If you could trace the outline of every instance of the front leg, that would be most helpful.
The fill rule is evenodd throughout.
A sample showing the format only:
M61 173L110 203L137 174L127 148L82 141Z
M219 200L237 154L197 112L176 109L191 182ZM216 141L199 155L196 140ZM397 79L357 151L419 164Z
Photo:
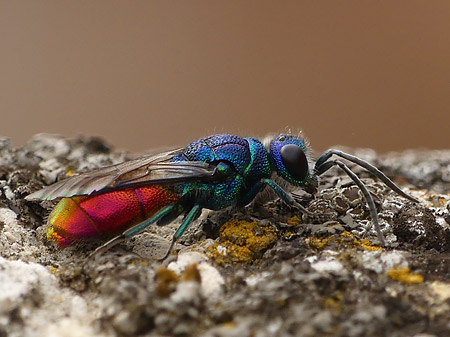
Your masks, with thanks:
M303 213L307 214L314 217L316 214L313 213L308 210L300 204L296 202L290 193L285 191L284 189L271 179L263 179L262 182L266 185L270 187L279 197L281 199L286 203L298 209Z
M287 192L280 186L277 183L270 179L261 179L251 187L243 197L239 201L237 206L244 206L250 203L256 196L260 192L267 186L271 188L278 196L282 200L286 203L298 209L303 213L305 213L313 217L315 214L309 211L301 205L295 201L291 194Z

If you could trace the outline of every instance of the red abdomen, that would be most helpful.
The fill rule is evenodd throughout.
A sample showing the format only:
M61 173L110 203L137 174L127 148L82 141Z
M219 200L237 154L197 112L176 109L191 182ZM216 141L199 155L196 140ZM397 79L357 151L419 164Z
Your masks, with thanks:
M178 195L169 189L157 185L146 187L114 191L94 196L77 196L62 199L51 213L48 222L47 238L54 241L61 247L67 246L78 240L100 238L115 235L138 223L150 217L162 208L178 202Z

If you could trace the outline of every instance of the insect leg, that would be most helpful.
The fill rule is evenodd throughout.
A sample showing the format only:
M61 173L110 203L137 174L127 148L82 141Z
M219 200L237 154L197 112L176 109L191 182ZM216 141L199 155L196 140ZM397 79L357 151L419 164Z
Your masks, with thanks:
M193 221L199 217L201 213L202 209L199 205L194 205L191 209L185 216L182 223L181 224L173 236L172 241L169 248L167 252L163 258L159 259L159 261L163 261L164 260L168 257L172 250L175 244L176 240L180 237Z
M161 227L169 224L172 222L180 215L185 211L185 209L181 204L177 204L171 211L160 218L159 219L156 223L156 225Z
M104 244L100 246L91 253L88 257L88 259L98 254L101 254L107 251L114 246L143 231L149 226L173 211L177 205L173 204L165 207L151 217L140 223L132 227L125 231L121 234L113 238Z
M364 168L384 182L387 186L391 188L393 191L407 199L417 203L420 201L410 196L404 192L390 179L382 172L377 168L371 164L357 157L338 150L330 149L321 155L316 162L314 169L317 175L320 175L327 170L332 166L328 167L324 164L328 163L328 159L333 155L335 155L350 161Z
M253 184L249 190L247 191L243 197L241 197L237 204L238 207L242 207L250 203L255 197L263 188L266 184L261 180Z
M370 193L366 187L356 174L350 170L350 168L342 162L338 160L334 160L332 161L327 161L318 166L316 170L316 174L318 175L322 174L332 167L332 166L337 165L346 172L346 173L355 183L360 189L364 196L369 207L370 212L373 224L377 233L378 238L383 246L385 245L385 241L382 233L379 226L378 217L375 204L372 197Z
M267 185L285 202L297 208L303 213L305 213L311 216L317 215L313 213L308 210L300 204L295 201L292 196L276 183L273 180L269 179L263 179L262 182L263 183Z

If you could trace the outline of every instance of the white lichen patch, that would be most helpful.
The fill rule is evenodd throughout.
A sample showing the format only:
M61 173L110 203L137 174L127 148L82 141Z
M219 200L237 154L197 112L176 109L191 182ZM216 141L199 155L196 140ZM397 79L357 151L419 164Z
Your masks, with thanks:
M19 261L9 261L1 257L0 258L0 265L2 266L0 270L0 314L6 314L15 309L21 301L25 300L26 296L31 296L32 291L40 282L50 288L56 286L56 281L52 275L42 266L37 264L29 264ZM7 317L2 317L2 323L7 323L8 319Z
M0 248L3 254L7 253L11 248L15 250L19 248L23 240L23 235L25 235L24 228L18 225L17 216L15 212L10 209L6 208L0 208L0 223L2 226L0 232L3 238L0 242Z
M439 301L443 303L448 301L450 298L450 284L442 282L436 281L430 283L430 287L433 291Z
M8 200L14 201L15 199L15 195L13 191L11 190L10 186L6 186L4 187L3 188L3 192L5 196Z
M261 282L263 282L272 274L268 272L262 272L260 273L253 274L245 278L245 280L246 284L250 287L254 287Z
M30 142L26 145L29 150L33 151L35 155L40 157L44 159L50 159L50 158L67 156L70 151L70 145L62 136L47 134L42 133L34 136Z
M192 251L180 252L177 261L171 262L168 266L169 269L180 275L185 271L187 267L193 264L196 264L201 278L201 294L209 301L215 302L219 298L223 291L222 287L225 282L218 270L208 262L208 257L204 254Z
M329 250L323 251L323 256L318 256L316 255L305 258L310 264L312 268L318 272L327 273L341 273L344 271L344 267L342 263L337 259L335 252Z
M375 271L377 273L381 273L394 268L408 267L407 259L404 252L393 250L395 251L363 251L361 254L361 262L364 268Z
M36 239L35 232L23 227L24 226L19 225L17 218L17 214L12 210L7 208L0 208L0 236L3 238L0 241L0 249L1 255L5 257L12 256L19 256L31 260L35 260L40 255L39 250L38 243Z
M61 172L65 171L65 169L59 161L55 158L50 158L46 160L41 162L40 162L39 166L40 168L39 172L43 177L47 185L54 183L56 181L57 177Z
M198 282L192 281L187 281L181 282L177 285L176 291L172 293L170 297L171 301L178 305L183 305L187 304L191 302L195 302L201 295L201 286Z
M180 253L177 258L177 260L172 262L168 264L168 269L173 271L179 275L181 275L184 270L190 265L195 264L199 264L208 260L208 257L204 254L198 252L192 251L185 251L187 252L180 251Z
M76 337L81 336L94 335L93 318L84 299L69 290L60 288L57 278L48 270L40 264L17 261L10 261L0 257L0 331L9 331L8 336L14 337L49 336L54 337L59 336ZM26 325L19 324L15 322L26 322Z
M89 325L83 324L83 322L76 322L70 318L62 318L62 319L44 328L42 332L42 336L51 337L79 337L94 336L98 337L107 336L103 334L93 330Z
M224 256L227 256L227 248L224 246L220 245L219 244L216 248L219 253Z
M17 226L18 224L17 218L17 214L13 211L11 209L5 208L0 208L0 221L4 226L5 227L12 228Z

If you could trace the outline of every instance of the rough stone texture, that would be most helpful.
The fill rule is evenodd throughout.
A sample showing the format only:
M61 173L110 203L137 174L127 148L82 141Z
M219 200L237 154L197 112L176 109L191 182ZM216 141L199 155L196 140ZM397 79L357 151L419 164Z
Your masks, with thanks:
M362 178L375 198L387 247L380 248L369 219L368 209L360 193L340 171L331 169L321 180L321 190L313 201L299 190L297 197L310 211L330 213L326 220L309 218L275 200L263 205L251 205L241 210L229 209L219 212L206 212L179 242L174 252L162 264L155 259L164 255L177 224L159 228L155 227L102 255L90 260L86 257L99 243L83 243L61 250L45 240L45 218L55 203L24 201L26 195L69 174L119 162L127 158L125 153L114 152L98 138L84 138L69 140L56 136L38 135L22 148L11 148L8 139L0 139L0 336L247 336L450 336L450 151L408 151L377 156L372 150L346 150L372 162L401 185L403 189L420 200L420 204L415 204L398 196L361 169L352 168Z

